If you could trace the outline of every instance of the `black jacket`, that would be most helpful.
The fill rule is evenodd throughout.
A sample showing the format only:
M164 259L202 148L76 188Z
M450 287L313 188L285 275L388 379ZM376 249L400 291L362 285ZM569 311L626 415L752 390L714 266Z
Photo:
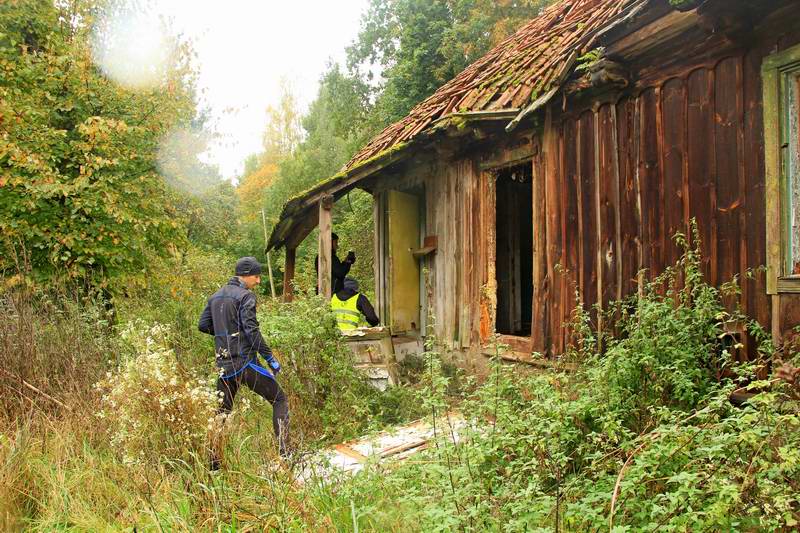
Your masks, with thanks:
M256 296L236 277L232 277L229 282L209 298L198 324L199 331L215 336L216 364L228 375L239 370L260 354L269 362L273 359L271 350L261 335L256 315Z
M372 305L369 301L367 297L350 289L343 289L335 293L340 300L344 301L348 300L358 293L358 298L356 303L358 311L365 317L370 326L377 326L380 322L379 318L376 313Z
M332 269L331 292L335 293L344 286L344 279L351 269L352 263L345 261L344 262L340 261L337 255L333 251L332 256ZM315 272L318 274L319 257L315 256Z

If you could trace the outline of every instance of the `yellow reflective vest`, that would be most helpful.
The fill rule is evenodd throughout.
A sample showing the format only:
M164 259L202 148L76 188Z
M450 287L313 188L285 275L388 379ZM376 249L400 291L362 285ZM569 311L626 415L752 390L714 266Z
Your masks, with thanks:
M334 294L331 300L331 307L336 317L338 328L343 331L356 329L359 325L360 313L357 308L357 301L360 294L358 293L346 300L341 300Z

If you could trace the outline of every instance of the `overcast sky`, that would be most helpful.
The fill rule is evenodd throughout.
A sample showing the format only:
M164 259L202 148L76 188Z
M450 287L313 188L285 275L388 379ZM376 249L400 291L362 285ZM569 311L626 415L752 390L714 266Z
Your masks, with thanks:
M226 0L157 0L158 9L173 19L175 26L194 42L200 74L200 87L204 91L203 100L211 109L222 138L212 146L208 154L208 161L219 165L224 177L232 178L242 170L244 160L248 154L259 152L266 119L267 105L278 103L280 78L288 78L304 109L316 95L319 79L329 58L343 62L346 47L358 35L360 14L366 9L367 0Z

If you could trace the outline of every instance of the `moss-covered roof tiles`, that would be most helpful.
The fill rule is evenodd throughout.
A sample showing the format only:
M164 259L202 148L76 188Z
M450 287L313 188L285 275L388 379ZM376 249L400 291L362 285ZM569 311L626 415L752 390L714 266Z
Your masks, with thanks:
M619 16L627 7L642 1L630 0L560 0L546 9L538 16L411 110L408 116L386 128L357 153L347 165L347 169L400 142L407 142L430 126L432 122L451 113L522 108L564 80L562 75L572 67L575 57L590 50L597 32Z
M500 115L508 113L514 126L532 106L553 96L574 69L577 58L596 47L600 36L612 26L655 0L558 0L519 30L411 110L408 116L386 128L357 153L339 173L287 202L270 239L269 248L283 245L298 228L308 231L307 218L317 216L313 210L313 200L325 194L337 195L354 186L354 180L363 179L412 149L420 138L453 120L457 123L464 114L496 112Z

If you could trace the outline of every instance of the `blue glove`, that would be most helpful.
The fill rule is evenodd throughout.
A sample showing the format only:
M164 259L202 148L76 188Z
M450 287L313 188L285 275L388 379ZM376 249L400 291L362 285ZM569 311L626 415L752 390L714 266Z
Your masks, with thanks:
M271 369L273 370L274 374L278 374L279 373L281 369L281 365L280 364L276 359L272 358L268 363Z

